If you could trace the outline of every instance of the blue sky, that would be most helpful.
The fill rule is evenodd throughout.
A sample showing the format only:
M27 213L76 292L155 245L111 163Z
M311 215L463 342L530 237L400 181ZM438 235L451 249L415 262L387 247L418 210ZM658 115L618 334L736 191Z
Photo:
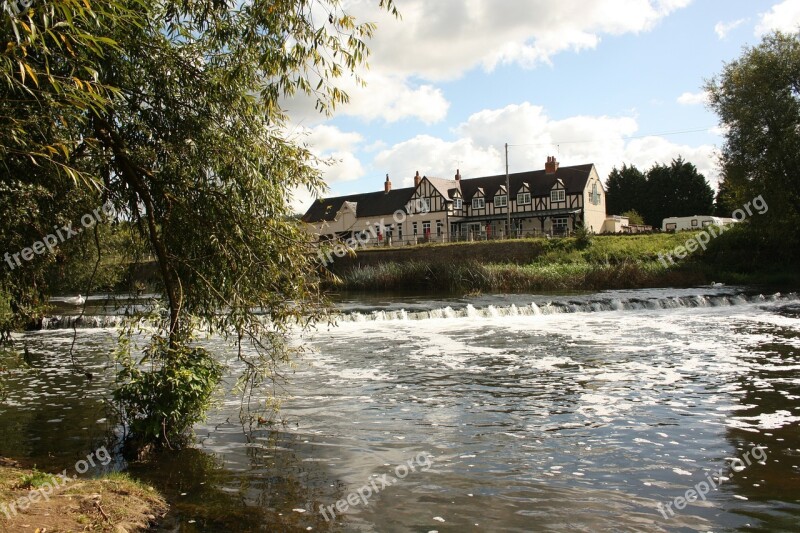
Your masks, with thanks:
M504 172L503 144L508 141L511 172L542 169L547 155L556 155L562 165L595 163L602 177L625 162L645 169L657 162L668 163L680 155L696 165L714 187L717 181L715 154L722 142L717 117L703 105L703 81L719 73L724 63L738 58L744 46L757 44L764 33L771 30L796 31L800 26L800 0L395 0L403 20L395 20L375 8L376 0L342 0L346 10L361 19L378 23L369 70L362 73L369 85L360 89L349 79L341 80L353 100L330 119L314 114L306 98L287 102L296 129L317 154L332 161L323 171L332 195L380 190L387 172L396 188L410 185L416 170L427 176L452 177L458 167L466 178ZM301 193L295 205L302 211L312 199Z

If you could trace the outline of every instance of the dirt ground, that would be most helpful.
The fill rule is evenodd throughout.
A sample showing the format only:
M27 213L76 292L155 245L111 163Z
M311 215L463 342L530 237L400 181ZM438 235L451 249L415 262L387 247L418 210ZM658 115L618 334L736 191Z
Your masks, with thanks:
M36 471L21 468L14 461L0 458L0 533L20 533L112 532L117 533L146 531L163 517L167 510L166 502L154 489L136 481L123 474L115 474L99 479L76 479L68 482L55 478L58 488L26 486L26 482Z

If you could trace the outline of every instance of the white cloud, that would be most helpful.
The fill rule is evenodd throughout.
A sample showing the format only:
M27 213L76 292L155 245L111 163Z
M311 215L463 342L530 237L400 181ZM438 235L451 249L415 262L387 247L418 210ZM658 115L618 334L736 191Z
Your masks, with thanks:
M415 85L397 76L381 74L377 72L369 72L364 76L367 86L356 86L346 89L351 99L349 104L342 108L341 114L360 117L370 120L382 119L390 124L407 118L414 118L428 125L435 124L445 119L450 105L439 88L427 84Z
M528 67L550 62L553 56L564 51L576 51L595 48L604 36L649 31L662 19L676 10L687 6L692 0L597 0L589 3L584 0L457 0L406 0L397 4L403 20L396 20L387 14L379 12L372 2L355 1L344 3L345 8L361 20L375 20L379 26L374 39L368 44L373 52L371 63L379 72L392 72L403 77L418 76L428 80L454 79L478 65L489 71L498 65L512 63Z
M476 145L472 139L466 138L450 141L426 135L419 135L413 138L395 145L381 152L376 156L373 166L386 170L390 175L396 187L407 187L413 185L413 177L418 170L423 175L452 179L459 168L463 176L470 177L501 172L503 161L500 150L495 147L483 147Z
M786 32L797 32L800 28L800 0L786 0L775 5L767 12L761 14L759 23L757 24L755 32L756 36L761 36L774 30L778 30Z
M447 140L425 135L421 135L383 150L375 158L373 166L390 173L396 186L410 186L416 170L425 175L451 178L459 167L465 178L504 173L505 168L503 143L507 140L510 144L509 152L510 170L516 172L543 168L548 155L556 155L562 165L595 163L601 176L605 178L614 166L620 167L623 163L634 164L644 171L656 163L670 164L671 160L680 156L691 162L715 185L717 180L716 149L710 145L693 146L675 143L663 137L649 136L642 138L630 138L639 130L635 117L575 116L560 120L550 119L543 108L525 103L495 110L487 110L474 114L456 129L456 140ZM377 189L380 184L376 182L372 188Z
M697 93L685 92L678 97L677 102L682 105L701 105L707 104L709 100L709 96L706 91L702 91Z
M739 27L748 20L743 18L734 21L728 22L719 22L715 25L714 30L720 40L724 40L730 32L734 30Z
M302 127L295 128L295 135L299 143L306 145L313 154L320 159L319 169L321 170L325 183L329 186L340 183L358 180L364 177L365 171L362 163L357 154L364 140L361 134L354 132L343 132L337 127L325 125L320 125L312 128ZM292 193L291 206L299 213L304 213L315 199L311 193L304 189L295 189Z
M333 151L350 150L362 143L364 139L362 135L356 132L343 132L337 127L325 125L321 125L313 128L302 128L301 131L305 136L305 142L319 155Z
M383 74L375 70L360 73L366 85L359 84L354 77L344 77L334 80L337 87L345 92L350 97L350 101L336 109L336 116L351 116L361 118L368 121L381 120L387 123L394 123L406 119L415 119L427 125L438 123L446 118L450 105L441 90L429 84L414 83L397 75ZM315 99L304 94L300 94L283 102L294 122L311 125L323 122L327 118L314 109Z
M364 176L364 168L356 154L364 140L361 134L353 132L343 132L336 127L325 125L320 125L313 128L298 128L303 141L312 153L321 159L321 169L325 180L328 185L360 179Z
M529 68L550 63L557 53L596 48L604 36L648 31L665 17L689 4L692 0L562 0L439 0L404 0L397 3L402 17L397 19L377 8L377 2L358 0L343 0L344 9L361 21L375 21L378 25L375 35L367 44L373 54L369 57L370 69L360 73L368 85L361 87L353 78L344 77L335 81L351 98L351 102L337 109L337 114L390 123L411 119L430 125L445 121L450 105L441 89L429 83L457 78L477 66L490 71L499 65L514 64ZM295 122L313 126L326 119L314 110L314 100L303 95L283 102Z

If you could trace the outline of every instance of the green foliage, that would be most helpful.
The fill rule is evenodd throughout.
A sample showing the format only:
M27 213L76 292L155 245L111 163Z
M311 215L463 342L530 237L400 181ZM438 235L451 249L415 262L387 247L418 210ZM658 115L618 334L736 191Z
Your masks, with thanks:
M368 55L367 40L374 34L375 24L357 22L337 0L255 0L243 4L210 0L143 2L132 0L86 2L79 0L38 0L27 12L3 21L8 43L0 61L0 115L7 126L0 133L2 208L11 215L0 223L0 242L13 252L40 240L57 223L72 221L108 200L116 207L117 223L129 224L136 244L144 242L157 263L167 320L160 325L142 363L130 353L120 374L118 396L128 426L140 441L176 442L204 412L219 377L211 355L192 346L192 332L198 323L236 343L255 347L239 353L246 369L239 382L245 399L257 388L273 382L278 365L287 362L296 349L289 346L286 334L299 323L302 327L324 316L324 304L309 236L292 214L292 193L298 188L320 193L324 187L316 159L287 126L283 103L293 96L309 96L321 112L329 113L349 99L336 84L339 77L357 76ZM59 247L59 251L19 269L0 273L0 281L21 315L33 317L50 291L55 278L84 273L57 285L71 291L92 280L93 288L110 286L120 281L114 231L102 229ZM392 0L374 0L378 6L396 15Z
M615 168L609 176L607 188L607 210L613 214L633 210L640 212L645 224L660 228L664 218L672 216L686 216L712 214L714 205L714 192L703 175L698 172L695 166L679 157L669 165L656 164L644 174L634 166L624 166L621 172Z
M57 487L58 483L54 476L48 473L37 470L34 465L32 471L21 476L19 484L19 488L26 489L39 489L45 486L46 484L52 487Z
M745 49L740 58L725 65L721 73L708 82L706 88L710 96L710 104L726 128L725 139L721 159L724 177L718 203L725 210L735 209L761 194L770 208L767 213L751 219L747 222L780 245L772 246L777 254L768 258L772 261L778 259L788 264L800 257L800 240L797 229L800 225L800 179L797 174L800 167L800 34L786 34L778 32L765 36L757 46Z
M680 158L672 162L670 166L662 165L657 165L651 168L647 174L648 201L647 208L643 215L647 224L656 227L661 227L664 218L709 214L713 212L714 193L704 176L698 173L697 168L692 164Z
M136 360L130 348L129 338L122 342L117 360L121 367L117 377L118 383L114 393L114 399L127 424L127 428L135 443L143 445L151 444L161 447L179 446L184 444L194 424L204 419L223 374L223 367L215 360L213 355L203 348L186 346L170 347L168 338L156 334L146 349L142 360Z
M131 286L131 265L140 262L149 255L147 244L137 230L124 220L113 224L98 224L97 229L97 242L93 231L87 231L61 246L57 257L64 258L51 265L47 272L47 283L52 293L59 294L85 294L92 290L104 292L124 291L135 292L135 288Z
M25 163L54 175L64 175L74 182L95 186L95 178L76 165L75 156L87 142L81 137L80 127L88 122L89 112L104 109L116 93L116 89L103 82L98 71L98 60L117 45L109 36L113 26L136 25L135 12L139 3L132 1L124 2L108 1L91 3L81 0L37 0L24 12L13 16L4 9L1 26L4 48L0 52L0 119L4 126L0 131L0 157L9 167Z
M708 282L710 273L702 265L689 261L676 268L666 268L658 259L659 255L685 243L688 235L666 234L632 235L591 236L592 246L584 247L576 237L557 239L533 239L529 243L541 252L530 265L503 264L476 261L441 261L423 260L404 262L383 262L373 265L354 267L342 273L335 286L339 289L362 290L429 290L462 293L475 291L594 290L665 286L690 286ZM438 253L445 254L448 246L459 247L472 246L476 243L459 243L439 247ZM503 243L497 243L497 248L503 248ZM498 249L497 256L502 256L502 251Z
M613 168L606 183L606 208L608 213L615 215L634 209L639 209L646 204L646 175L633 165L629 166L623 164L622 169Z
M628 218L630 225L643 225L645 224L643 216L639 212L634 209L631 209L623 212L621 216Z
M573 233L576 245L580 249L585 249L591 246L593 242L594 233L590 229L583 225L579 225Z

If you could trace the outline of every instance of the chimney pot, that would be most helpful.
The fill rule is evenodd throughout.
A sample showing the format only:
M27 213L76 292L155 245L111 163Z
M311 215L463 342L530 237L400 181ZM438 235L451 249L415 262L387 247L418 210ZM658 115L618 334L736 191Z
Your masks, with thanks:
M419 173L419 171L416 171L416 174L414 178L414 183L415 187L418 187L422 179Z
M455 179L456 181L460 181L461 179L460 169L457 169L456 176L455 174Z
M392 184L390 180L389 174L386 175L385 188L385 193L389 193L392 189Z
M548 156L547 161L545 166L545 170L546 174L555 174L559 168L559 164L555 156Z

